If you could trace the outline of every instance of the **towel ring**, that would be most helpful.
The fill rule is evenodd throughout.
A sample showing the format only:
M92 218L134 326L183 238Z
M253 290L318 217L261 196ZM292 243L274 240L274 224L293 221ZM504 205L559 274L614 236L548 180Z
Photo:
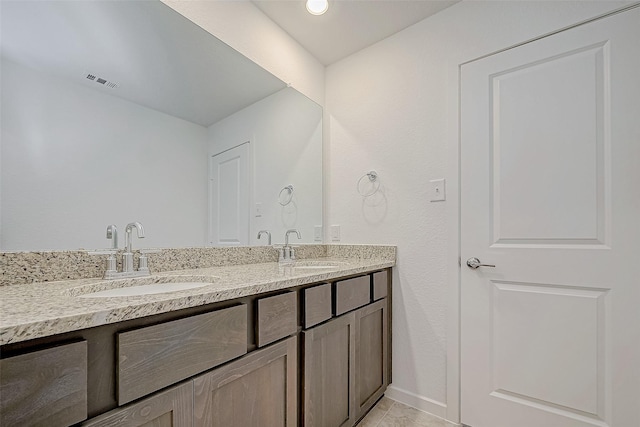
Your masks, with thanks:
M286 206L292 201L293 195L294 190L293 185L286 185L280 192L278 198L279 204L283 206ZM286 201L283 202L283 192L287 191L286 192L288 193L284 196Z
M374 194L378 191L380 186L380 182L378 179L378 173L374 170L372 170L360 177L357 183L357 190L359 194L363 197L368 197ZM369 182L373 184L373 190L366 192L361 190L361 183L365 177L368 177Z

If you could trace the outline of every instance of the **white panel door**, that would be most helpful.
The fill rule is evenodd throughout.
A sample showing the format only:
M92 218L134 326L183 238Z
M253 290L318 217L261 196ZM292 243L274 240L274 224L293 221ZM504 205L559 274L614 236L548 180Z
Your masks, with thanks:
M461 421L473 427L578 427L595 426L640 427L640 273L637 267L640 256L640 8L632 9L461 66ZM473 269L465 264L473 257L491 265Z
M210 244L214 246L233 246L249 244L249 208L250 204L249 197L250 193L249 182L249 142L210 157Z

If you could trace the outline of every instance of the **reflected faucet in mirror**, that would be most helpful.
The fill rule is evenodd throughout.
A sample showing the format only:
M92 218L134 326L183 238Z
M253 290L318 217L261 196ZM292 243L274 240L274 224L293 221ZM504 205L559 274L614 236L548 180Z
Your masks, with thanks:
M107 227L106 233L106 237L112 241L112 249L118 250L118 240L117 227L113 224L112 224Z
M267 245L271 246L271 234L269 231L265 230L262 230L258 232L257 239L260 240L261 236L264 234L268 235L267 236Z

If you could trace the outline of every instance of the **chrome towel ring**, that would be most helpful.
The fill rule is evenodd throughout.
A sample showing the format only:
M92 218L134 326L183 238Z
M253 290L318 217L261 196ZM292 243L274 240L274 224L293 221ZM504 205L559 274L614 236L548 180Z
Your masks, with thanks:
M294 189L293 185L286 185L280 192L278 198L279 204L283 206L286 206L292 201ZM284 195L282 194L285 193Z
M360 195L364 197L368 197L374 194L378 191L380 187L380 183L377 172L375 170L371 170L360 177L357 183L357 190ZM371 188L367 191L366 181L362 182L366 176L370 184Z

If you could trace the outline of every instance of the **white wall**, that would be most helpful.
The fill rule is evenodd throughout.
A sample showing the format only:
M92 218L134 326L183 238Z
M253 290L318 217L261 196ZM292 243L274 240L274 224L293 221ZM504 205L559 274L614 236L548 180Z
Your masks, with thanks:
M251 212L250 244L266 244L264 236L259 242L256 238L259 230L271 231L273 243L283 243L285 230L295 228L300 231L302 239L290 238L293 243L314 243L314 226L322 224L322 108L293 89L286 88L246 108L209 127L209 146L210 156L221 152L250 140L253 160L252 171L252 203L262 203L262 215L257 217L253 208ZM278 195L282 188L290 184L294 186L294 195L290 204L283 207L278 202Z
M166 4L200 26L302 93L321 105L324 103L324 66L254 5L250 1L238 0L193 1L187 0L161 0Z
M447 341L448 335L457 340L455 327L447 324L447 306L457 305L454 289L457 285L455 274L448 276L448 270L457 271L457 194L454 188L457 184L457 98L458 64L581 21L622 5L614 2L532 2L464 1L395 35L328 67L326 73L325 129L329 139L329 163L326 167L329 223L341 225L342 243L381 243L398 245L398 264L394 271L393 384L389 394L405 402L453 420L458 420L457 367L447 365L447 351L455 366L457 345ZM384 189L374 200L363 200L356 192L356 181L369 169L377 169ZM448 177L448 202L429 203L428 184L431 179Z
M90 249L109 247L105 235L107 224L115 223L120 231L120 248L124 243L124 228L128 222L139 221L145 226L146 236L144 240L134 242L134 248L205 246L207 233L207 130L203 127L67 81L61 80L3 60L2 65L2 127L1 144L2 222L1 250Z

